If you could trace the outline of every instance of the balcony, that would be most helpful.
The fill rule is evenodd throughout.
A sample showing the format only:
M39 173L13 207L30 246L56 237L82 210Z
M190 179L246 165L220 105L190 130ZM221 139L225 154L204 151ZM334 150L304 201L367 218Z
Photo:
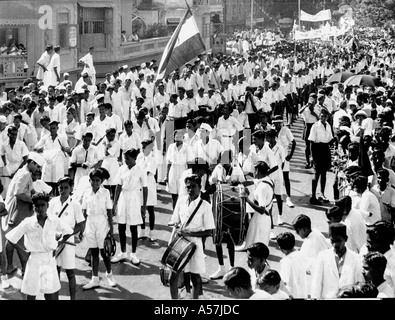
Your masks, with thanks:
M132 57L136 57L158 53L163 52L171 36L166 37L155 38L149 39L144 39L137 42L125 42L121 44L120 51L120 59L127 59Z
M199 10L206 12L222 12L223 10L223 4L222 0L194 0L193 3L193 7Z
M27 76L27 70L24 68L27 64L27 57L25 56L0 56L0 80L19 79L25 79Z

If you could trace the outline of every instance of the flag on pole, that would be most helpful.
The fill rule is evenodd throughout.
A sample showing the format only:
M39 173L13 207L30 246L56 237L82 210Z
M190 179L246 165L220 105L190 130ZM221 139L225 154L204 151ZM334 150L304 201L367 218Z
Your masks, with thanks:
M187 12L174 32L165 49L158 69L158 75L156 81L159 81L172 72L193 59L202 53L206 51L205 47L195 20L189 7Z

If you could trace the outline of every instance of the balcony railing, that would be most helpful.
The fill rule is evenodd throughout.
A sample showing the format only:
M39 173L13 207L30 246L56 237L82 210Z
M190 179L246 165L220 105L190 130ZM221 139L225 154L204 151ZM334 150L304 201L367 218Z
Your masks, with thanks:
M163 52L170 38L170 36L164 37L140 40L139 42L126 42L122 43L121 48L121 57L126 58L135 56L139 56L154 53Z
M27 74L27 72L25 68L27 61L27 57L23 56L0 56L0 79L22 78L26 78Z

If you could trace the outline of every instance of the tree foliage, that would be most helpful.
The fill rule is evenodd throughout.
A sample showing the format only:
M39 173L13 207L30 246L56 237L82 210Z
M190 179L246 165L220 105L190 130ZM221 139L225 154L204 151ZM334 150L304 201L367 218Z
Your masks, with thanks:
M355 12L355 16L354 18L359 26L374 27L387 27L395 23L395 0L359 0L354 8Z

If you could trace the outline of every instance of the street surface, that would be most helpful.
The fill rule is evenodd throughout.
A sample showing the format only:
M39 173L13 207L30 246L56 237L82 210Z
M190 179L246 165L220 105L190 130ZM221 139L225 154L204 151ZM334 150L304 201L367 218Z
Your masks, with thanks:
M83 291L81 287L91 279L91 270L84 258L87 249L81 245L77 245L76 262L77 300L147 300L170 299L169 287L162 285L159 275L160 260L166 248L171 231L167 224L170 220L172 212L171 196L161 186L162 190L158 192L158 205L155 209L156 217L156 227L155 234L158 240L156 245L147 240L138 240L137 255L141 261L140 266L135 266L129 261L112 265L114 277L118 284L114 289L110 287L105 278L105 268L102 260L100 260L100 269L101 287L93 290ZM284 203L283 217L284 225L280 226L275 225L274 231L275 235L287 231L295 234L298 249L302 243L301 239L294 231L290 224L296 216L302 213L308 215L312 221L312 227L320 230L327 236L328 226L324 210L332 204L312 207L309 202L311 194L311 182L313 169L305 169L304 141L302 141L303 122L300 118L291 128L296 140L296 147L294 155L291 161L291 177L292 200L296 207L290 208ZM210 280L208 284L203 285L204 294L203 299L230 299L225 294L222 280ZM23 298L20 292L21 280L20 270L9 280L13 288L4 291L0 290L2 300L22 300ZM208 278L218 267L215 249L211 237L206 242L206 272L204 276ZM271 268L279 270L279 262L283 256L275 241L269 241L270 255L268 261ZM60 300L69 300L67 275L62 271L61 282ZM334 173L328 173L327 180L326 196L333 202L333 189ZM236 252L235 265L247 268L245 252ZM277 203L273 203L273 218L276 225L278 213ZM223 243L223 248L225 260L225 268L229 268L226 245ZM117 226L114 224L114 231L117 242L117 253L120 251ZM130 241L130 230L127 229L128 250ZM19 266L16 253L14 263ZM185 291L180 291L180 297L185 296ZM42 300L43 295L36 298Z

